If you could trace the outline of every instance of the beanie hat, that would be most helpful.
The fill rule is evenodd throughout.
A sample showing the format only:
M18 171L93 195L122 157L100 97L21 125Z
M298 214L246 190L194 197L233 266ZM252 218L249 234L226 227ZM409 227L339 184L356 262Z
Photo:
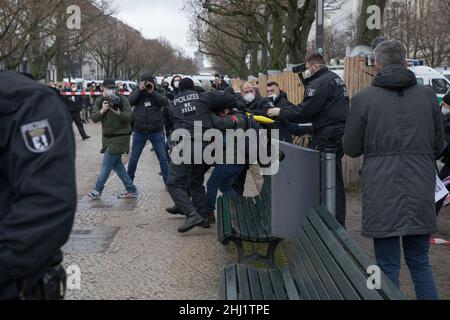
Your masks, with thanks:
M191 78L183 78L180 83L180 87L179 85L181 91L190 90L194 90L195 87L194 82Z

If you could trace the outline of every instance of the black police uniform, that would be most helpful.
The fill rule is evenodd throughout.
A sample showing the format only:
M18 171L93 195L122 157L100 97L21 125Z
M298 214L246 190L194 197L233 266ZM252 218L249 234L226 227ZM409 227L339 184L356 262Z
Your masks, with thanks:
M70 116L64 101L53 89L40 84L26 76L13 72L0 72L0 299L60 299L60 286L66 274L60 266L63 257L60 249L68 239L73 223L76 206L75 159L75 145Z
M171 162L169 170L169 176L167 186L170 194L177 208L187 216L186 224L179 229L180 233L188 231L193 227L207 224L208 209L206 192L203 183L204 183L205 167L203 164L193 164L193 158L191 164L181 164L177 165ZM202 141L202 137L194 137L194 122L201 121L203 126L203 131L212 128L212 122L209 110L207 106L207 99L205 94L203 96L194 90L186 90L177 96L171 104L169 108L170 113L173 124L173 130L184 129L190 133L193 147L195 140ZM205 142L202 147L206 147Z
M80 96L67 96L65 100L69 109L73 121L76 125L83 140L85 140L89 138L89 137L86 132L83 124L82 121L80 113L86 105L86 101L84 97Z
M322 68L312 77L306 81L305 96L304 100L298 107L285 108L280 111L280 119L293 122L313 124L313 138L310 147L323 152L327 149L332 149L336 150L336 216L338 221L345 227L346 211L345 188L343 179L342 168L342 159L344 154L341 143L345 128L350 106L350 102L347 90L344 81L336 74L332 72L327 68Z

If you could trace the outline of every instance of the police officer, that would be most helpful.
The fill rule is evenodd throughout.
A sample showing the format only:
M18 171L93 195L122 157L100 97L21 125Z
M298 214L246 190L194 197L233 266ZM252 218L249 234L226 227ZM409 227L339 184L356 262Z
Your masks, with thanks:
M91 137L87 135L81 117L80 112L84 109L86 105L86 101L84 97L77 95L66 96L66 102L72 117L73 122L75 123L83 140L91 139ZM76 83L72 83L70 91L74 94L77 92L77 87Z
M172 160L169 170L168 190L176 206L182 213L186 215L186 222L177 230L181 233L185 233L198 226L208 227L208 203L204 184L205 166L201 163L194 163L194 159L190 159L189 163L174 164ZM180 81L180 93L171 104L169 109L173 123L173 131L180 129L185 129L189 133L189 137L182 138L186 141L179 142L185 145L189 138L193 150L196 143L200 143L202 152L206 144L202 141L204 137L195 137L194 122L201 122L203 131L212 128L212 122L209 109L207 107L205 96L201 96L195 89L194 81L189 78L185 78Z
M285 109L275 108L269 110L268 115L272 117L278 117L282 120L298 123L313 123L313 138L310 147L323 152L328 149L336 150L336 219L345 227L346 207L345 190L342 171L342 159L344 154L341 143L345 128L350 106L350 102L347 90L344 81L336 74L330 71L326 66L324 58L319 54L312 54L306 58L306 70L303 75L305 82L305 96L304 100L298 107L284 108Z
M65 270L60 266L63 258L60 248L65 244L72 229L77 199L75 177L75 144L71 124L72 120L62 97L51 88L40 84L24 75L13 72L0 72L0 299L62 299L61 287L65 282Z

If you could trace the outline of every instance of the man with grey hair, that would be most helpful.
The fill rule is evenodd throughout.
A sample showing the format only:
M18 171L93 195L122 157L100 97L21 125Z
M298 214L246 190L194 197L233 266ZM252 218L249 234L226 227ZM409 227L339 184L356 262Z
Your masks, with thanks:
M435 204L436 169L435 156L445 148L444 131L437 98L432 89L418 84L415 75L406 68L406 50L399 41L389 40L379 44L375 50L375 67L377 74L373 81L373 86L360 92L353 98L343 143L345 152L352 157L364 156L364 164L362 169L363 189L363 236L373 238L376 258L379 266L395 285L400 288L399 278L401 254L400 243L402 243L405 259L415 286L417 300L430 300L439 299L429 257L430 235L437 231Z

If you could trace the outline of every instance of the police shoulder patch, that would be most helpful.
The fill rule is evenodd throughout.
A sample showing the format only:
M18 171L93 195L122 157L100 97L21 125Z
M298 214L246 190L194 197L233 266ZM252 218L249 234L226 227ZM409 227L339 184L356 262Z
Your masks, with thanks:
M22 126L21 129L22 136L27 149L34 153L42 153L46 152L53 146L54 140L53 132L48 120L43 120L41 121L35 122Z
M307 90L307 96L310 97L316 96L315 95L316 91L315 89L311 89L311 88Z

